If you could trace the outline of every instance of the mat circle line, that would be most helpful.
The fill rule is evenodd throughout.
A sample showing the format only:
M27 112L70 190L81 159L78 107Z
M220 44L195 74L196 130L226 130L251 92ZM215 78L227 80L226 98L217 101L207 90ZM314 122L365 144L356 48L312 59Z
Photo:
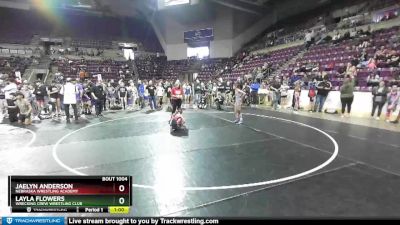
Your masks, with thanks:
M243 115L253 116L278 120L297 124L317 131L321 133L327 137L333 143L334 147L334 151L330 158L321 164L313 168L303 172L293 175L281 178L276 179L244 184L233 185L217 186L193 187L173 187L177 189L184 191L197 191L216 190L220 190L233 189L255 187L284 182L306 176L319 170L320 170L330 164L337 157L339 152L339 148L338 144L334 138L327 133L315 127L299 122L282 118L264 115L255 114L249 113L243 113ZM70 167L60 160L57 153L57 149L61 142L71 135L88 128L102 124L111 122L121 120L137 117L139 115L133 115L135 116L123 117L109 120L89 125L90 126L83 127L69 133L60 138L52 148L52 153L53 157L58 164L65 169L70 172L77 175L83 176L87 176L89 175ZM132 184L132 187L147 189L151 189L155 190L169 188L164 186L159 186L136 184Z

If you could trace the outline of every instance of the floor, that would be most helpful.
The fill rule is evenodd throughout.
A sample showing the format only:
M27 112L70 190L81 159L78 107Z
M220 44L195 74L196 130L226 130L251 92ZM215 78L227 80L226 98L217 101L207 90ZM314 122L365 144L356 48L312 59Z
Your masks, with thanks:
M230 111L188 110L183 113L187 121L188 132L170 135L168 121L169 113L161 111L152 113L144 112L108 112L103 119L96 118L82 119L77 123L67 124L63 121L46 120L32 126L28 130L5 124L0 125L0 186L7 185L7 175L132 175L134 186L131 216L206 216L279 218L288 217L399 217L400 199L398 192L400 185L400 136L396 127L389 129L380 129L350 123L281 112L249 108L244 111L244 125L232 124L233 115ZM5 189L0 190L0 215L10 215Z

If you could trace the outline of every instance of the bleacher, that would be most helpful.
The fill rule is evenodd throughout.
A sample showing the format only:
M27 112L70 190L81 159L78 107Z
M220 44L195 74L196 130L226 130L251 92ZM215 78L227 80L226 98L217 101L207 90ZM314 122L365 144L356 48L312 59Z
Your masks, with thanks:
M0 57L0 74L2 74L13 75L15 71L19 71L23 75L28 66L32 64L32 58L20 57Z
M224 74L226 78L231 80L235 80L239 77L241 77L250 73L256 69L260 68L268 64L272 64L274 69L276 69L296 55L298 54L302 47L296 46L298 47L293 47L274 51L261 55L249 56L244 59L242 63L233 68L231 72L227 72Z
M103 79L119 79L119 72L122 68L125 63L124 62L108 60L99 61L89 60L78 60L74 61L70 60L71 61L65 60L58 60L57 64L58 66L58 71L62 73L65 77L78 78L79 76L79 72L84 71L89 73L90 79L94 79L93 75L101 74Z
M364 49L367 52L367 58L373 58L377 50L383 46L386 48L392 48L387 41L389 38L395 34L400 34L400 30L398 26L384 30L380 30L372 34L372 37L360 38L352 39L343 41L335 45L328 43L311 47L309 51L305 53L303 57L297 60L297 62L288 66L288 68L284 69L281 75L289 77L294 76L300 76L302 77L306 75L304 72L294 72L297 64L304 65L308 63L317 63L321 71L324 71L328 74L333 85L336 90L342 85L343 79L342 74L346 67L347 63L351 63L352 60L357 59ZM355 89L362 91L371 91L371 87L367 87L367 77L372 73L377 73L386 81L392 80L394 75L400 69L397 67L387 67L387 63L384 61L378 61L377 66L378 67L376 71L365 68L359 68L357 71L358 87ZM356 48L363 40L369 40L372 46L365 48ZM400 54L400 46L396 47L397 54ZM315 73L311 72L307 74L312 76L316 74Z
M156 55L150 55L146 56L136 57L135 61L138 69L140 79L161 79L163 76L163 72L166 66L167 62L167 61L166 57L162 56L157 57Z
M201 61L201 70L198 75L198 78L201 80L208 80L213 78L211 77L221 74L231 59L224 59L206 59Z

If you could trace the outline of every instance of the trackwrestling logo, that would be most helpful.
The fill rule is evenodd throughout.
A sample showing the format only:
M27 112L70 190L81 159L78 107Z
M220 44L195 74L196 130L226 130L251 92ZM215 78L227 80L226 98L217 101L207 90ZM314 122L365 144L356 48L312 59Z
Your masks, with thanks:
M6 217L2 218L3 225L64 225L64 218L62 217Z

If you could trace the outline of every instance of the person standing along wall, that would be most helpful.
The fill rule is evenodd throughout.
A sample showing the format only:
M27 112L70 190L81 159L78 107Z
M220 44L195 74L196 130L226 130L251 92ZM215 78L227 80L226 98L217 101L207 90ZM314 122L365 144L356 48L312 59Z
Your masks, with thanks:
M342 113L341 117L349 117L351 112L351 107L354 99L354 95L353 90L354 92L354 84L355 82L354 77L347 75L345 79L343 84L340 89L342 109ZM347 106L347 114L345 114L345 110Z
M272 91L273 96L272 97L272 103L274 110L276 110L278 109L281 96L281 92L280 91L281 87L281 83L278 76L276 76L270 87L270 88Z
M292 107L293 107L293 111L296 115L297 114L299 109L300 109L300 104L301 88L301 81L297 81L295 84L293 96Z
M395 112L400 100L400 94L398 91L398 87L395 85L393 85L389 94L388 95L388 103L386 115L386 122L389 122L390 120L390 118L393 112Z
M316 79L312 79L314 80L308 82L308 90L309 88L308 95L310 101L309 104L309 112L313 112L314 110L316 98L316 94L317 90L316 89L317 81Z
M373 109L372 107L371 117L373 118L375 114L376 109L378 108L378 113L376 119L377 120L379 120L381 115L382 109L386 102L389 91L387 87L385 86L385 82L383 81L381 81L378 87L374 87L373 91L372 89L373 100L372 98L373 104Z
M322 81L317 84L317 92L316 101L314 105L314 112L316 112L318 108L318 112L322 112L323 107L326 99L329 93L332 88L332 84L330 83L328 79L329 79L328 76L325 76Z

